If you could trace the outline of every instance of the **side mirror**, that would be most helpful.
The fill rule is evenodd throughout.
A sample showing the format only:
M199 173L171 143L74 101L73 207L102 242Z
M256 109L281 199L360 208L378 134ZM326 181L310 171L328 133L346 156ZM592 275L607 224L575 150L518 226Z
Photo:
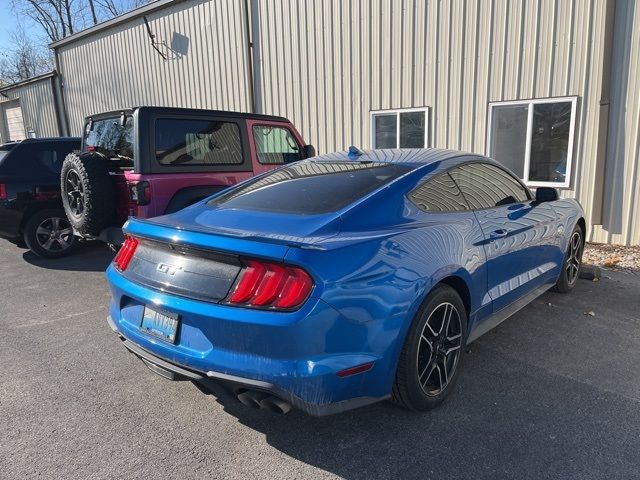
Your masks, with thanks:
M123 127L126 125L127 121L127 116L124 114L126 113L121 113L120 118L120 123L119 121L121 127Z
M559 196L557 191L555 188L547 187L537 187L536 190L536 196L535 201L538 203L548 202L558 200Z
M300 158L303 159L311 158L316 156L316 151L314 146L312 145L305 145L301 148L300 153Z

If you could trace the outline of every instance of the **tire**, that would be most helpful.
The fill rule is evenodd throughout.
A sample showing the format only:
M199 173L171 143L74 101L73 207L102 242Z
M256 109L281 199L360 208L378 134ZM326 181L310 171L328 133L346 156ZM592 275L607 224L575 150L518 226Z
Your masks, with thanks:
M419 411L429 410L440 404L451 392L457 380L462 363L463 353L467 336L467 314L461 298L453 288L445 285L438 285L428 296L414 318L399 359L394 385L392 391L392 399L397 405L410 410Z
M70 153L64 160L61 173L61 186L63 206L68 219L77 232L83 235L99 235L104 228L112 224L115 214L115 196L113 184L108 171L106 161L102 155L95 153Z
M553 290L560 293L568 293L574 288L578 280L582 263L582 256L584 249L584 233L579 225L575 226L569 239L569 243L564 257L561 271Z
M70 223L62 209L46 209L35 213L26 223L23 232L24 241L29 249L39 256L45 258L59 258L68 255L74 251L77 246L78 239L74 234Z

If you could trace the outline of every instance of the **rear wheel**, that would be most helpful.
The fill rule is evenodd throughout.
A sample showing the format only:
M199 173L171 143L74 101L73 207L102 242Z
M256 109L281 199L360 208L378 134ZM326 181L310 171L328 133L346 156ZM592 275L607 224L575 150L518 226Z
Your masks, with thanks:
M462 360L462 353L466 339L467 316L463 303L456 291L449 286L441 285L431 292L414 319L406 340L400 357L392 394L393 401L400 406L413 410L422 411L433 408L443 401L453 388L458 376Z
M569 242L565 255L562 269L555 286L554 290L561 293L566 293L573 289L579 277L584 247L584 240L582 230L580 226L576 226L573 231L571 236Z
M104 157L96 153L85 153L81 154L71 153L64 160L61 175L61 186L64 210L72 226L80 233L86 235L99 235L102 230L111 225L115 214L115 197L113 185Z
M36 213L29 219L25 226L23 235L25 242L30 250L40 257L49 258L59 258L68 255L76 248L78 239L74 235L72 227L65 215L64 211L60 209L48 209Z

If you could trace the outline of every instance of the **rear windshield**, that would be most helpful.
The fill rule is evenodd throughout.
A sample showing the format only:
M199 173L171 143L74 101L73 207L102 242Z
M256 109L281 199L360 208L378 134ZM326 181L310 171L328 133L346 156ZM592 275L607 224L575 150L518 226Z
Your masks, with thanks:
M209 204L227 208L307 215L319 214L337 211L369 193L381 187L410 170L410 167L379 162L371 163L345 162L325 162L313 161L293 164L274 171L266 176L260 177L210 201Z
M128 163L133 167L133 123L132 116L128 116L124 126L121 125L120 117L96 120L86 123L85 128L83 142L83 151L96 151L105 155L110 158L117 158Z

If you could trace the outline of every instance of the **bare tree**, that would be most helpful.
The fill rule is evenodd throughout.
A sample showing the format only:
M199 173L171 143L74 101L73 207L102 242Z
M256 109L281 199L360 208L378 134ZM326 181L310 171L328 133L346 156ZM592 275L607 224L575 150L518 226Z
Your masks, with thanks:
M11 0L13 10L16 14L27 17L41 27L47 38L51 43L90 26L109 19L149 2L151 0Z
M12 35L10 48L4 50L0 55L0 82L7 84L15 83L24 80L28 79L51 70L52 68L52 60L49 52L47 48L39 47L28 37L23 29L19 27Z

